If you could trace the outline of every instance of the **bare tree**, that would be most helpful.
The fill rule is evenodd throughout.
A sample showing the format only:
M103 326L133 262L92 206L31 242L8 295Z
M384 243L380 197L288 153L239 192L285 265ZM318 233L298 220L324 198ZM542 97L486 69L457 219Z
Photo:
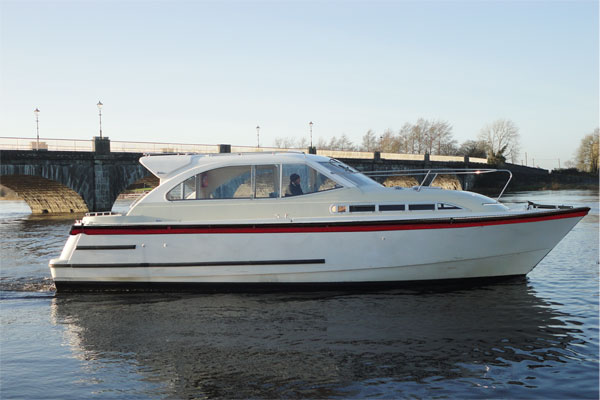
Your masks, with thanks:
M456 148L456 142L452 136L452 126L446 121L437 120L430 124L428 137L429 139L429 145L428 150L429 154L433 154L434 152L439 155L447 155L452 153Z
M470 140L466 140L468 141L463 142L457 151L458 156L459 155L472 157L487 158L486 148L488 148L484 142L480 141Z
M354 151L356 150L356 146L354 144L350 139L344 132L338 140L337 144L338 150L347 151Z
M598 174L599 170L599 141L600 129L596 128L593 132L587 135L582 139L576 155L576 165L579 170Z
M280 148L295 149L300 149L308 147L308 141L305 137L299 138L288 137L282 138L279 137L274 140L274 147Z
M434 154L453 154L456 150L456 142L453 137L452 131L452 127L447 121L437 120L430 120L419 118L415 124L408 123L404 124L399 133L398 147L400 152L415 154L421 154L425 153Z
M514 163L518 158L519 154L519 146L520 136L518 127L512 121L504 119L500 119L483 127L478 136L478 139L486 144L488 156L498 160L509 159Z
M322 137L320 137L315 146L316 146L317 149L328 150L329 148L329 144L326 139L325 139Z
M379 150L379 141L378 141L374 131L370 128L365 135L363 135L362 139L362 143L359 150L367 152L371 152Z
M379 144L379 151L387 153L395 153L399 152L400 145L399 144L399 140L400 140L399 136L395 134L391 129L387 129L380 137Z
M344 132L339 138L335 136L331 137L329 141L322 138L320 138L316 145L318 149L329 150L352 151L356 150L356 147L352 141L348 137Z
M287 138L276 137L274 141L274 147L281 148L292 148L294 140L294 138L286 137Z

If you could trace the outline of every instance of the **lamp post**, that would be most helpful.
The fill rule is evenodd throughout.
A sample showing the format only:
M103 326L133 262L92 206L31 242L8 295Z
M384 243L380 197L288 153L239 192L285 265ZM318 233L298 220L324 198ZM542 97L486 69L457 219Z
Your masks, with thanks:
M37 107L34 111L34 112L36 119L36 134L37 138L36 143L36 150L39 151L39 120L38 116L40 111Z
M313 147L312 132L313 126L313 122L311 122L313 121L309 122L310 132L310 145L311 149Z
M260 126L258 125L256 126L257 136L257 148L260 148L259 134L260 130Z
M100 100L97 104L97 105L99 112L99 128L100 138L102 138L102 134L101 117L102 116L101 112L103 104L102 104Z

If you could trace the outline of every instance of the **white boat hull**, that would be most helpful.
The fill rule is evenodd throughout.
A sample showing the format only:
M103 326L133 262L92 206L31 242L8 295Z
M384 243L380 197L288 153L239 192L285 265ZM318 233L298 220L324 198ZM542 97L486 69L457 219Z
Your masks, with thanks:
M401 282L497 277L528 274L588 211L575 210L568 212L546 212L517 217L453 221L408 223L404 221L398 225L364 224L338 226L327 225L305 228L302 224L270 226L266 228L254 225L248 227L187 229L179 233L176 226L166 227L164 231L133 228L129 231L104 229L73 232L60 258L51 261L51 270L58 289L108 285L149 284L298 284Z

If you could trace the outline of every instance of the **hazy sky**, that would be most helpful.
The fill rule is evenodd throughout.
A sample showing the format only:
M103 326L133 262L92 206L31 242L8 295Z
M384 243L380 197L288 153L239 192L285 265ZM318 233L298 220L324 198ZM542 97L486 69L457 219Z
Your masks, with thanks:
M387 128L395 130L421 117L449 121L458 143L475 138L484 125L500 118L512 119L520 129L523 150L542 167L554 167L572 158L581 138L599 125L599 13L597 1L423 1L0 1L1 65L0 136L35 137L34 108L40 108L40 136L50 138L88 139L98 134L97 100L103 101L103 133L113 140L248 145L256 145L256 124L261 125L261 145L272 145L275 137L308 137L308 121L314 121L314 140L347 134L358 145L368 128L380 134Z

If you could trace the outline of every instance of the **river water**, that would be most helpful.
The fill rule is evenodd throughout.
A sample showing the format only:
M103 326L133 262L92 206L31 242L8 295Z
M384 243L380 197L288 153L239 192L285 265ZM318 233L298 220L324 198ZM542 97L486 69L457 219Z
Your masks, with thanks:
M61 399L104 398L122 399L271 398L581 398L599 398L598 237L599 216L597 191L514 192L504 199L512 207L523 207L523 201L593 207L591 211L526 278L467 288L381 290L366 293L344 292L257 294L55 294L47 265L49 259L59 256L73 219L32 218L25 203L0 201L1 262L0 299L1 334L0 343L0 399L30 398ZM126 208L127 204L119 203L114 208Z

